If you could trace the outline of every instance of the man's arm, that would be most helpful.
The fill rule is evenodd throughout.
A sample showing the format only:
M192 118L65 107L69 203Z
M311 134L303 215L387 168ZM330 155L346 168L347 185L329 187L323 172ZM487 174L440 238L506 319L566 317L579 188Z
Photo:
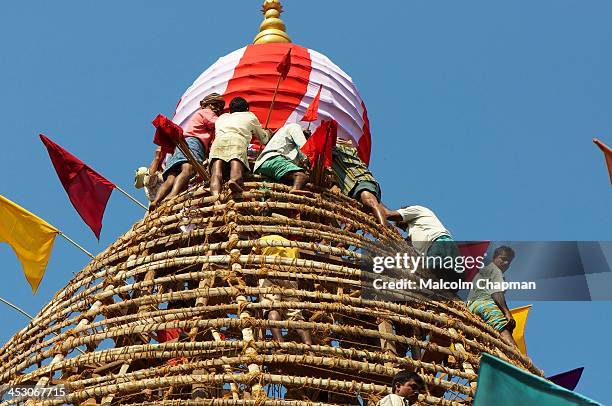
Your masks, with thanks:
M387 219L391 221L399 222L403 221L403 218L401 214L397 211L388 211L387 214Z
M161 147L158 146L155 151L154 153L154 157L149 167L148 172L149 175L153 175L156 172L160 170L160 164L162 163L163 159L161 152Z
M296 146L298 150L305 145L307 141L302 129L297 125L291 127L289 134L293 142Z
M386 216L388 220L396 222L397 226L405 230L408 225L414 220L421 216L421 206L406 206L399 209L393 211L386 209Z
M252 115L252 119L253 135L258 138L261 144L263 145L267 144L269 140L271 137L271 132L268 130L264 130L261 125L259 121L255 115L251 113Z
M307 157L302 151L301 153L301 148L305 145L307 141L304 135L303 131L299 125L292 124L288 128L287 135L288 133L288 139L293 145L297 153L296 159L299 165L306 169L309 167L309 162Z
M516 323L507 305L505 300L505 296L504 292L496 292L491 294L491 296L496 305L497 305L508 321L506 328L511 332L513 331L516 326Z

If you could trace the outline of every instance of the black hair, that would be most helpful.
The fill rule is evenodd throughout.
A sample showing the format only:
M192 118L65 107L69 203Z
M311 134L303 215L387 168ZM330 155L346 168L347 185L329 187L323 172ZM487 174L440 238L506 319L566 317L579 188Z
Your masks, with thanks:
M498 247L494 250L493 257L494 258L501 255L506 254L512 257L513 259L515 256L515 252L512 248L508 246L503 245Z
M411 380L412 380L420 386L423 387L424 383L422 379L416 372L404 370L396 374L393 379L392 384L392 390L395 394L396 385L402 385Z
M249 105L247 101L244 98L240 97L235 97L230 101L229 110L230 108L230 113L239 112L245 112L249 110Z

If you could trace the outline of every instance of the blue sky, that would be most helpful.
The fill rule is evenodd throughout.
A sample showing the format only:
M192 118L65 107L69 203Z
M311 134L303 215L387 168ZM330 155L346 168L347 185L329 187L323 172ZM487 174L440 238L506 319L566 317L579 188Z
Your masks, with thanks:
M284 18L293 42L323 52L353 77L368 108L373 134L372 170L380 180L386 205L422 204L435 210L457 239L526 240L610 240L612 227L612 195L602 154L590 141L595 136L612 146L612 52L612 3L601 1L426 2L402 1L373 2L340 0L307 2L286 0ZM260 1L218 2L109 1L86 4L77 0L57 2L11 2L4 5L0 20L0 104L3 174L0 193L49 221L93 252L100 252L142 216L142 210L114 191L107 209L100 244L70 206L37 134L42 132L84 160L106 177L145 200L131 185L134 169L151 161L152 120L157 113L171 114L180 95L202 71L220 57L251 42L261 20ZM605 316L612 310L612 303L538 303L534 305L528 324L527 347L536 364L550 375L583 365L587 368L577 391L602 402L611 401L607 350L612 339L612 329ZM89 259L59 238L39 292L32 297L18 262L7 245L0 245L0 263L3 273L0 295L35 314ZM7 307L0 307L2 343L28 322Z

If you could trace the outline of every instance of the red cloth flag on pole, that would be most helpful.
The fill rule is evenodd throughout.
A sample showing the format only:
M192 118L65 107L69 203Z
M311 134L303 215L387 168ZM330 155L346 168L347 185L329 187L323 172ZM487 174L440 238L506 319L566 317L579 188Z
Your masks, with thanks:
M277 70L280 74L282 80L286 79L287 76L289 72L291 65L291 48L289 48L287 52L281 61L277 66Z
M322 121L322 122L308 139L306 143L302 146L301 150L308 158L311 164L311 168L314 168L320 157L322 157L323 167L331 168L332 164L332 151L337 139L337 122L333 120Z
M322 88L322 84L320 86L317 93L315 97L307 109L301 121L308 122L312 122L317 120L318 116L318 112L320 96Z
M608 170L611 183L612 185L612 149L610 148L598 139L594 137L593 141L604 153L605 158Z
M369 121L366 108L364 103L362 100L361 104L363 111L363 122L364 120L362 135L358 141L358 145L357 150L359 156L365 164L369 166L371 147L371 135Z
M162 155L174 153L176 145L178 145L183 137L183 129L179 126L163 115L159 114L153 121L152 123L156 128L156 130L153 141L156 145L160 146L162 150Z
M46 147L53 165L62 184L72 204L85 223L89 226L99 241L102 225L102 220L107 203L112 191L116 186L73 155L40 133L41 140Z

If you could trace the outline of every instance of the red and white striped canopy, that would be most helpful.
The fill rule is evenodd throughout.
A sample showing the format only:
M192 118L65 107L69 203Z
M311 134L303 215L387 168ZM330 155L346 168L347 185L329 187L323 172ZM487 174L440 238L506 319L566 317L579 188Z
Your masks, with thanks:
M240 96L248 101L252 112L256 114L263 126L265 121L279 76L276 67L291 47L291 67L287 77L280 85L268 127L276 130L287 123L300 122L301 118L318 91L319 85L323 86L320 98L318 121L313 123L313 130L322 120L335 119L338 123L338 138L353 140L363 160L368 164L370 155L371 139L366 107L349 75L344 72L327 57L317 52L294 44L282 43L267 43L247 46L222 57L200 75L182 96L177 106L173 121L184 127L191 116L199 107L200 100L213 91L223 95L227 106L232 98ZM308 123L301 123L305 129Z

